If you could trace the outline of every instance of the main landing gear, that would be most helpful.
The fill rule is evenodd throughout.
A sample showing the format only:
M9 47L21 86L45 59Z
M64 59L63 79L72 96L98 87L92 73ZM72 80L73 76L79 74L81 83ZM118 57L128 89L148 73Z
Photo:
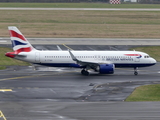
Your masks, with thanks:
M138 70L137 72L138 68L139 67L135 67L134 70L134 75L138 75Z
M90 73L86 70L84 68L81 72L82 75L88 76L89 74Z

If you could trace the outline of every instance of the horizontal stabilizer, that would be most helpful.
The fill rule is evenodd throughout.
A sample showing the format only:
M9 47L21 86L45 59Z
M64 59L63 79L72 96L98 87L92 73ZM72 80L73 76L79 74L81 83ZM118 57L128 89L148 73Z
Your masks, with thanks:
M14 52L7 52L5 55L5 56L13 58L16 57L27 57L27 55L14 54L16 53Z
M12 55L20 57L27 57L27 55L22 55L16 54L12 54Z

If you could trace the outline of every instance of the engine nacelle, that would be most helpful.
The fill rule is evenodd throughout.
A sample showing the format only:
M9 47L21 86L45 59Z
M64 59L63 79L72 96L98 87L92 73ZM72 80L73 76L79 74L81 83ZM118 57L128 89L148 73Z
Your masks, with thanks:
M114 68L115 68L114 64L102 64L100 65L99 66L99 73L102 74L113 74L114 72Z

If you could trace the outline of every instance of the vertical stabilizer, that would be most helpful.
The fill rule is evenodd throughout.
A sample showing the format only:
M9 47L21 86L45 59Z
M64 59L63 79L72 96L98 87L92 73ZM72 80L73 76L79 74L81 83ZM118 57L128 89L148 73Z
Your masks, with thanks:
M27 40L23 35L18 29L18 28L14 26L10 26L8 27L9 31L11 40L13 49L16 54L17 54L21 52L29 52L33 50L34 48L33 47Z

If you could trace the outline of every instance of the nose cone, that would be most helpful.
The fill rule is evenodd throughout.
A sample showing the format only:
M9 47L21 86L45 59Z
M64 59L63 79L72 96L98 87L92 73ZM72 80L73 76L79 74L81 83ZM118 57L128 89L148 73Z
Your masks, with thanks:
M151 63L156 64L157 62L153 57L151 60Z

